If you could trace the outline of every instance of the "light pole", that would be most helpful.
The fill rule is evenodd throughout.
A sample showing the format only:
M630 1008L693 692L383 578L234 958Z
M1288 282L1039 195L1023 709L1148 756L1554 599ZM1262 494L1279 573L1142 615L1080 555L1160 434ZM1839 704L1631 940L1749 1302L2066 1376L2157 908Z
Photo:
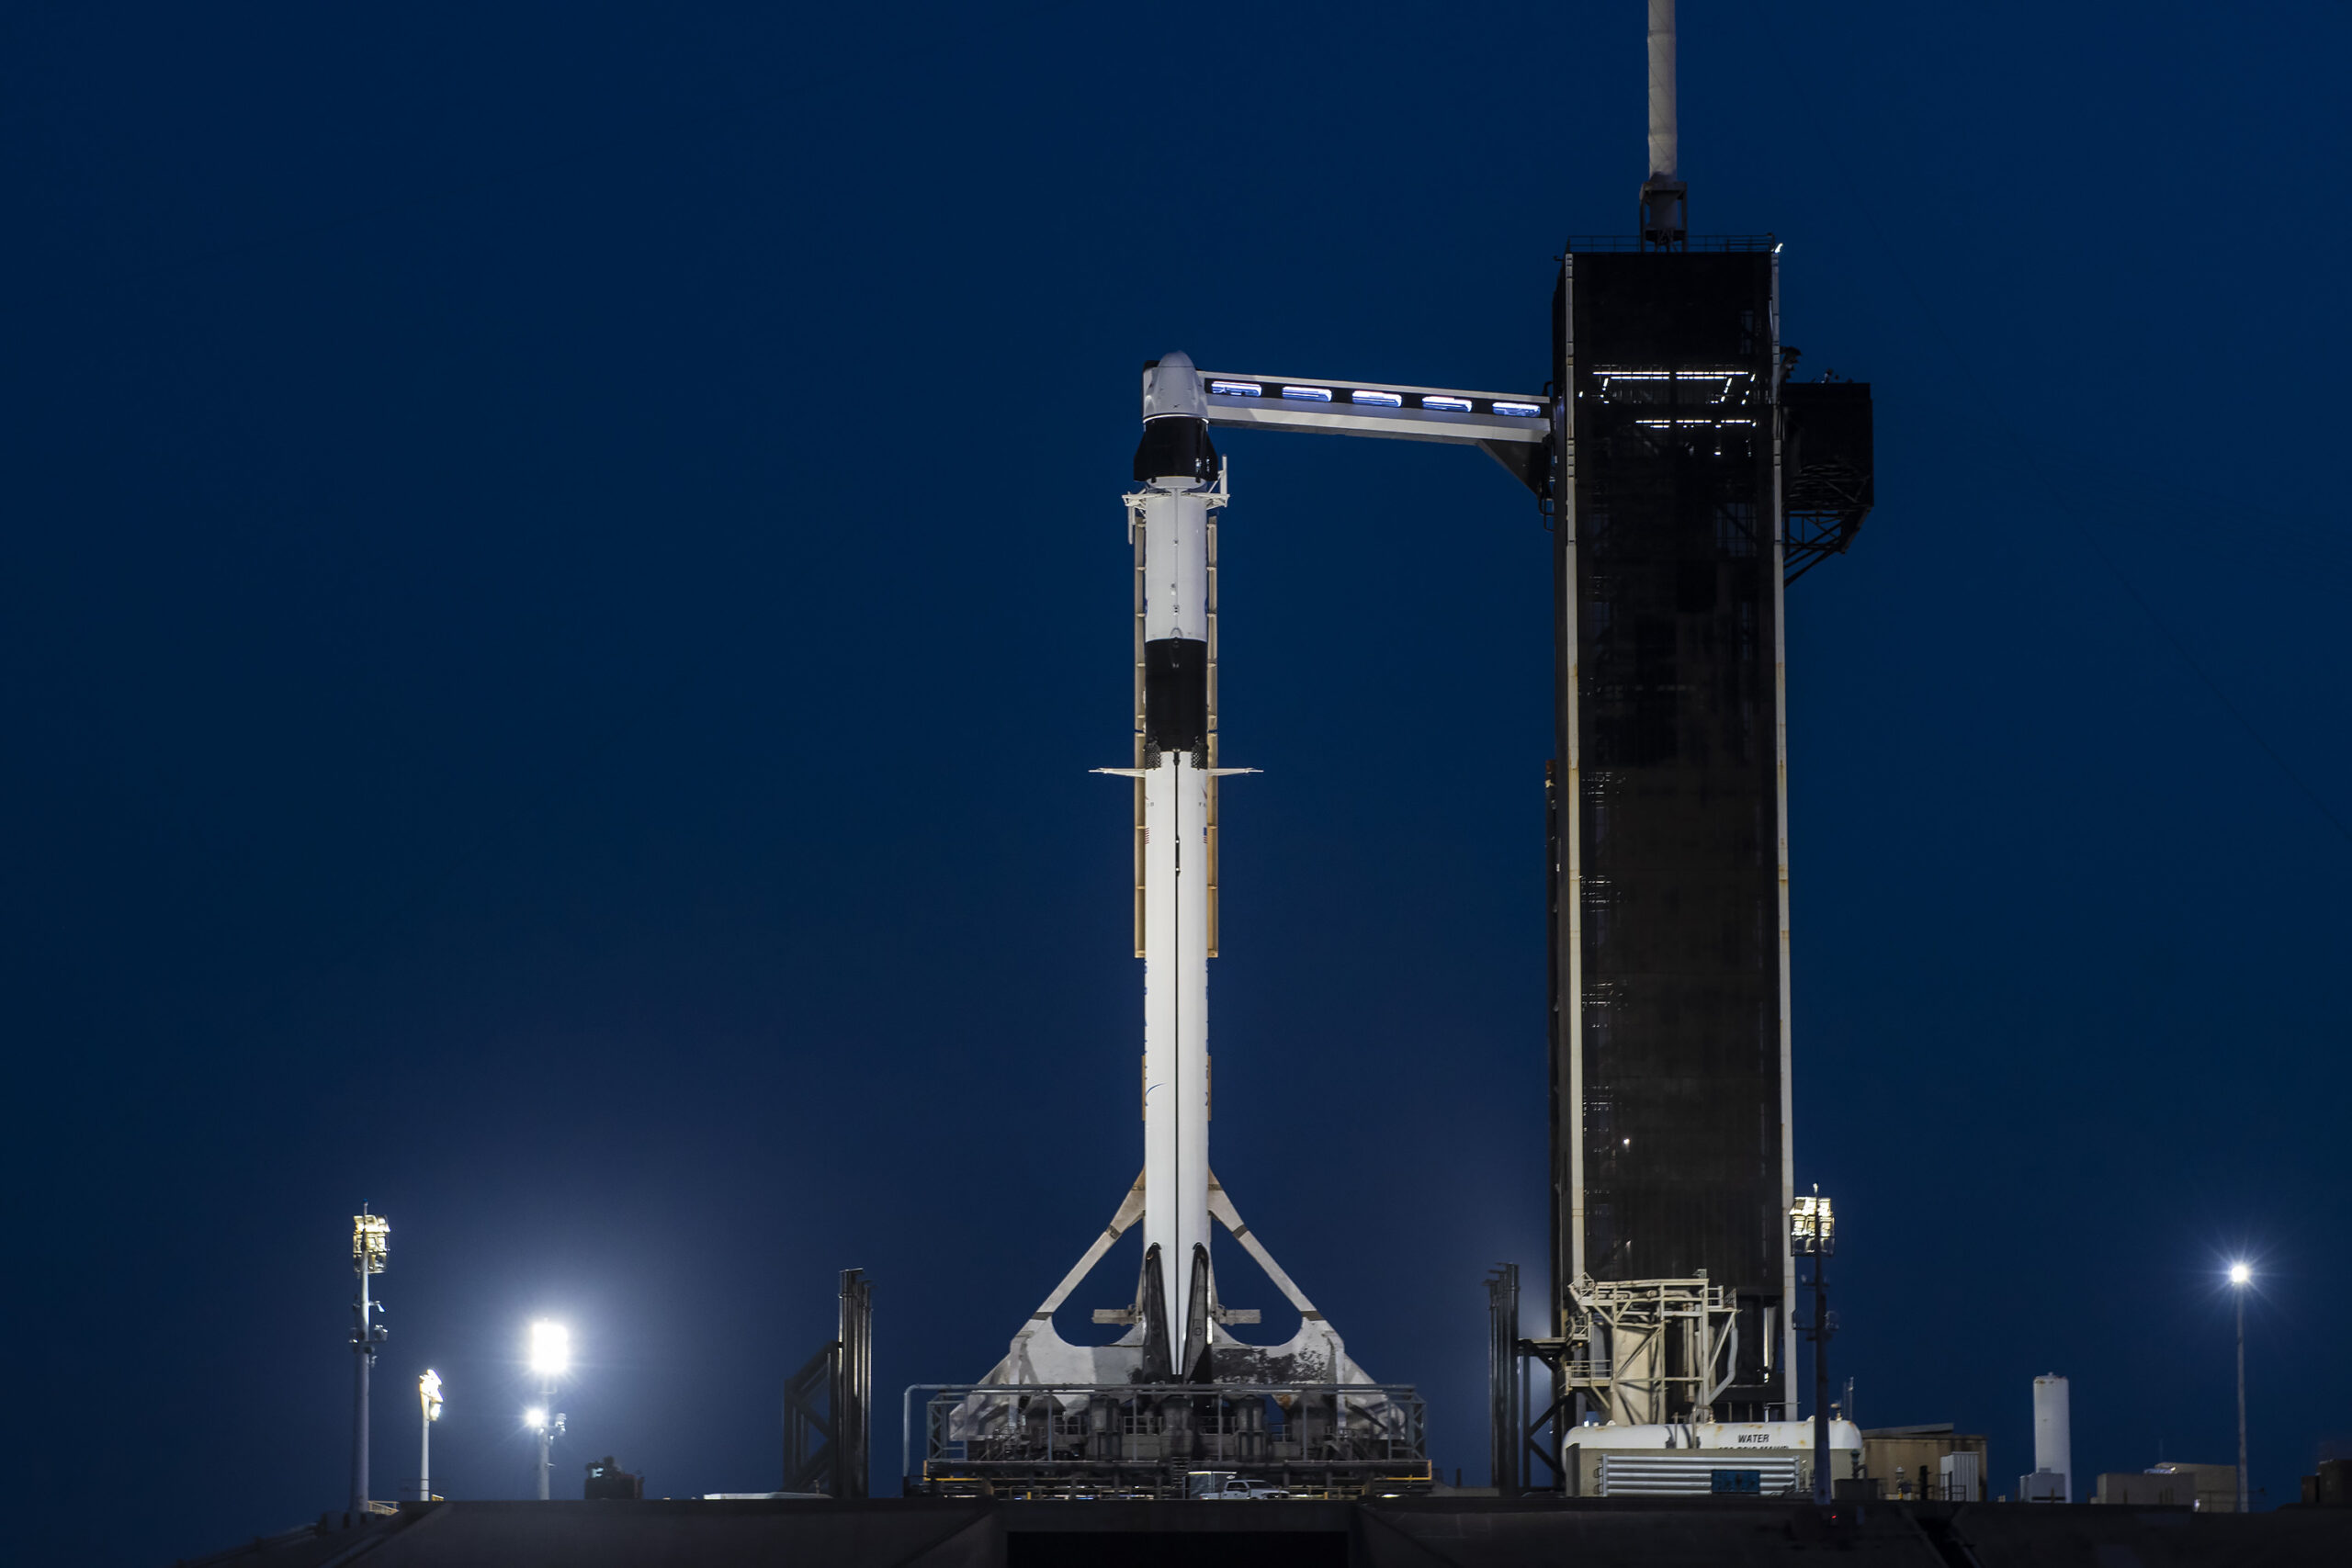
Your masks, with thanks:
M369 1498L369 1375L378 1345L387 1337L387 1329L373 1323L371 1314L381 1307L368 1298L368 1277L383 1272L388 1247L388 1221L371 1213L364 1203L362 1214L355 1216L351 1255L359 1287L354 1303L355 1325L350 1339L355 1352L355 1396L354 1430L348 1509L355 1517L367 1513Z
M1831 1201L1819 1196L1817 1185L1813 1195L1795 1199L1790 1212L1792 1251L1813 1259L1814 1308L1807 1334L1815 1349L1814 1436L1813 1501L1826 1506L1832 1499L1829 1455L1827 1344L1836 1325L1826 1307L1826 1258L1834 1253L1835 1233Z
M2231 1264L2227 1276L2235 1294L2237 1415L2238 1444L2236 1507L2241 1514L2249 1511L2250 1493L2249 1485L2245 1326L2245 1306L2246 1291L2252 1278L2249 1265L2242 1261Z
M566 1327L550 1320L540 1319L530 1325L530 1367L540 1376L543 1397L542 1404L527 1413L526 1421L538 1431L538 1499L549 1500L551 1445L553 1437L564 1430L564 1416L553 1408L556 1379L568 1368L569 1338Z
M419 1391L422 1408L422 1440L420 1468L419 1502L433 1501L429 1481L430 1451L430 1430L432 1423L437 1419L442 1408L441 1382L436 1372L429 1368L419 1380Z

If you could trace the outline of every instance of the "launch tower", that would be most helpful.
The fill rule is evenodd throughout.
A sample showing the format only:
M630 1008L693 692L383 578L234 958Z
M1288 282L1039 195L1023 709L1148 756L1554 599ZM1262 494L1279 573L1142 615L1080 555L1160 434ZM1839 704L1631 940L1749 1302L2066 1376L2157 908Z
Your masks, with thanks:
M1551 942L1552 1331L1524 1347L1549 1368L1552 1398L1520 1431L1550 1436L1498 1470L1509 1484L1537 1457L1565 1484L1564 1434L1596 1420L1617 1427L1790 1421L1795 1417L1789 894L1784 612L1786 585L1850 543L1871 506L1871 401L1866 384L1794 378L1798 352L1781 342L1779 244L1770 236L1690 237L1679 162L1673 0L1649 6L1650 164L1634 238L1572 240L1554 289L1552 363L1559 410L1548 492L1555 544L1556 747L1548 789Z

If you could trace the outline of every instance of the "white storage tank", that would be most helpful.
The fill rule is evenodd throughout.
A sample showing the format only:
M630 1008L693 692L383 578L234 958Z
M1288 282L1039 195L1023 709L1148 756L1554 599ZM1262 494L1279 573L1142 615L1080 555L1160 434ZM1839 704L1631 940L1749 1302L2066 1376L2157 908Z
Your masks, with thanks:
M2066 1377L2049 1374L2035 1378L2033 1387L2034 1454L2036 1476L2055 1478L2054 1485L2045 1480L2043 1495L2050 1501L2072 1502L2069 1386ZM2027 1500L2043 1500L2030 1495L2037 1488L2020 1488Z

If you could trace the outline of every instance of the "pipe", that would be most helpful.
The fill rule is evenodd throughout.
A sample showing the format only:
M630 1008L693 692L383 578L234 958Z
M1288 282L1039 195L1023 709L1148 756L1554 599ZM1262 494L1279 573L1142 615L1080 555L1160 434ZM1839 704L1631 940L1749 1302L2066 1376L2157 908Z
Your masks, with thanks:
M355 1352L354 1423L348 1509L355 1523L367 1513L369 1497L369 1371L374 1357L374 1337L369 1318L372 1307L368 1290L368 1258L363 1254L357 1262L358 1293L355 1305L356 1328L353 1337Z
M1679 153L1676 90L1676 41L1675 0L1648 0L1647 51L1649 166L1652 180L1675 180L1678 176Z
M1815 1407L1813 1425L1813 1500L1816 1506L1826 1506L1833 1500L1828 1416L1826 1348L1830 1337L1826 1298L1826 1250L1813 1257Z
M2236 1291L2236 1363L2237 1383L2238 1451L2236 1484L2236 1510L2242 1514L2249 1511L2250 1500L2248 1457L2244 1309L2245 1291L2242 1285Z

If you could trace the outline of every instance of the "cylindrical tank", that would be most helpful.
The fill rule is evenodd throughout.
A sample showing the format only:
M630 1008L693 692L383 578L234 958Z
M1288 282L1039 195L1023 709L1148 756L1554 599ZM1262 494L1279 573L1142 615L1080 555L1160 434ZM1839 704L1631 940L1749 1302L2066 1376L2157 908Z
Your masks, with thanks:
M2063 1500L2072 1502L2070 1416L2068 1379L2051 1373L2035 1378L2033 1387L2034 1450L2036 1471L2052 1472L2064 1478Z

